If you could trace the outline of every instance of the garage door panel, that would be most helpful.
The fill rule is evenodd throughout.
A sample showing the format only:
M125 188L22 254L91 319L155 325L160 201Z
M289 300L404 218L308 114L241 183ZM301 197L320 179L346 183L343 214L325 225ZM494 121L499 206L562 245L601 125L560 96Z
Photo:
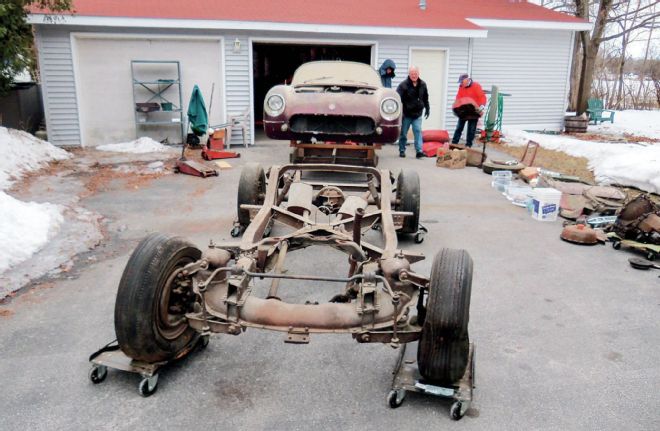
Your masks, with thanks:
M136 135L131 68L131 60L180 61L184 118L190 95L195 84L199 85L209 109L211 88L215 84L210 122L214 124L221 123L224 115L222 103L222 80L221 42L217 40L80 38L76 40L77 55L76 74L81 110L81 126L84 145L92 146L135 139ZM174 126L151 126L139 128L139 136L149 136L157 140L167 139L171 142L180 142L180 127ZM172 68L168 67L160 72L154 68L137 78L141 80L173 79ZM173 87L164 95L177 105L179 101L177 92ZM148 99L146 90L140 89L136 98L141 101ZM160 113L162 117L168 119L176 114Z
M411 64L417 66L420 70L420 76L427 84L429 95L429 102L431 113L428 119L423 120L423 129L444 129L446 97L445 89L447 77L447 52L442 49L417 49L413 48L411 51Z

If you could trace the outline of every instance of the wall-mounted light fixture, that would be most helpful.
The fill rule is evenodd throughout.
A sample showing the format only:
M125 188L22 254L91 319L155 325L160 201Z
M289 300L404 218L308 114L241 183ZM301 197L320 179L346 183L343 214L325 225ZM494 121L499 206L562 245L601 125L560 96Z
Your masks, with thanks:
M234 41L233 50L234 53L240 53L241 49L241 42L237 37Z

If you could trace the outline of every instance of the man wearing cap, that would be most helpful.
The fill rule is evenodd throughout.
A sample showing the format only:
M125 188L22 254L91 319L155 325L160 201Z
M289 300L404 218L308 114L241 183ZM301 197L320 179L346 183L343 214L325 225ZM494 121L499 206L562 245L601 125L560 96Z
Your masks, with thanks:
M407 78L398 85L397 92L400 96L403 108L403 114L401 132L399 140L399 153L400 157L405 157L405 151L407 140L407 133L411 125L413 129L414 142L417 158L426 157L422 150L422 113L425 111L424 117L428 119L430 111L427 85L419 76L419 70L416 66L411 66Z
M487 100L480 84L472 80L468 74L462 74L459 78L459 88L456 96L456 100L454 110L458 117L458 121L452 141L453 145L459 143L466 121L468 125L467 129L466 144L467 147L472 147L476 132L477 125L479 117L483 114ZM467 105L471 109L462 109Z

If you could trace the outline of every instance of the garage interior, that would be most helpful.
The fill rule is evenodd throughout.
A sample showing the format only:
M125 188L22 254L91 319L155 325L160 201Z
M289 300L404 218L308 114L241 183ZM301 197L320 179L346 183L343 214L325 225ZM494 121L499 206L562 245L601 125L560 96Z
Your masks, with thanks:
M355 61L371 65L372 51L372 45L329 45L307 44L261 43L253 43L253 86L255 130L258 135L263 133L263 104L266 93L274 86L280 84L289 84L295 71L300 65L310 61L332 60Z

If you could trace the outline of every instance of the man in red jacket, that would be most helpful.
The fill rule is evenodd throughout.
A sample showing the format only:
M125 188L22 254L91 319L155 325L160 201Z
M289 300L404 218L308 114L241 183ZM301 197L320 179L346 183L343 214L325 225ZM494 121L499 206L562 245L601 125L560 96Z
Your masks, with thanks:
M456 97L454 111L459 118L455 132L452 141L453 144L458 144L460 139L466 122L468 123L466 142L466 147L472 147L475 136L478 119L483 114L487 100L480 84L472 80L466 73L459 77L459 88Z

